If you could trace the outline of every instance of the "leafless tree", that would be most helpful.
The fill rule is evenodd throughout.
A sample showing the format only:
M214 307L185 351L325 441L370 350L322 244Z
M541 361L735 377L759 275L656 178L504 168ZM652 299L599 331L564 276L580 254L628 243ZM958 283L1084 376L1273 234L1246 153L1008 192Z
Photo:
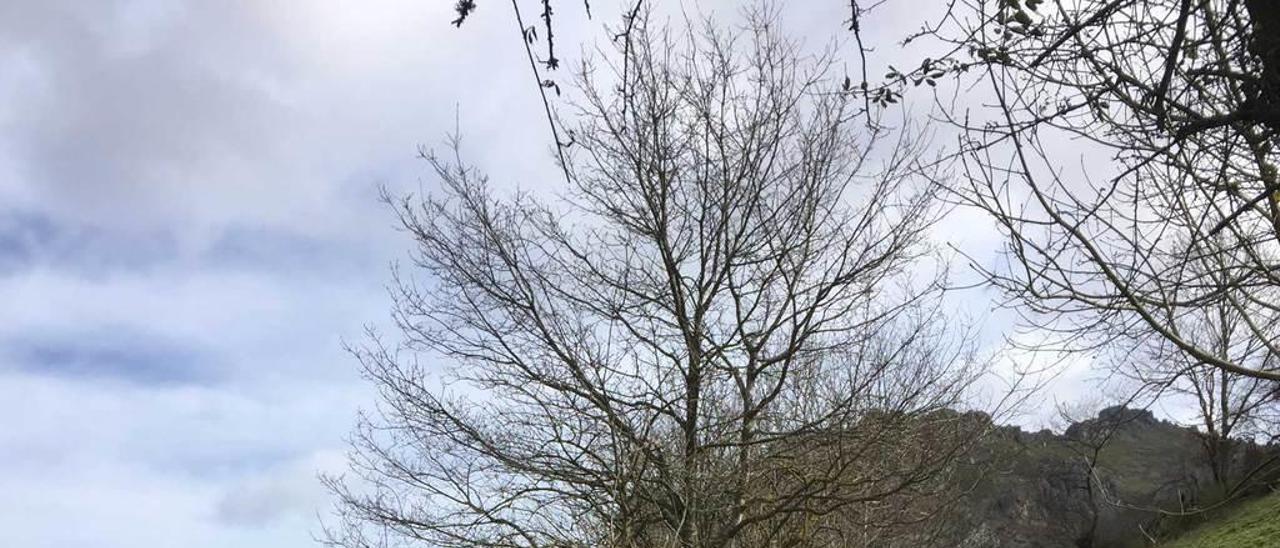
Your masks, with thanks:
M1006 239L1006 262L982 269L988 280L1011 296L1034 326L1057 332L1070 347L1084 349L1154 343L1185 354L1187 362L1216 368L1234 375L1280 381L1280 184L1275 147L1280 123L1280 3L1252 0L1088 0L1082 1L1004 0L968 4L968 17L954 16L953 43L966 45L977 60L966 68L989 84L993 116L951 110L952 120L966 128L964 166L969 184L957 190L961 200L992 213ZM1236 338L1247 334L1258 349L1246 358L1197 335L1207 311L1229 310ZM1065 153L1083 148L1093 155L1077 169L1077 155Z
M1257 480L1256 462L1249 462L1235 450L1254 443L1268 444L1275 440L1280 423L1280 383L1237 374L1196 361L1164 340L1155 340L1152 346L1127 354L1131 358L1122 366L1125 375L1140 382L1154 399L1175 393L1188 397L1194 402L1197 412L1193 425L1200 432L1206 459L1211 469L1214 483L1225 497L1251 486L1250 480ZM1246 326L1236 310L1224 303L1200 310L1197 324L1188 323L1187 335L1196 345L1213 349L1218 354L1255 369L1267 370L1275 367L1262 362L1276 359Z
M438 546L841 546L922 535L920 524L946 502L944 483L953 464L991 424L956 413L982 368L973 355L967 329L948 322L940 310L946 270L925 238L939 212L936 164L920 157L927 145L918 132L873 129L849 116L850 98L831 77L831 54L809 55L778 35L768 13L755 12L740 32L725 32L710 23L679 31L651 29L642 18L619 63L582 67L572 146L564 156L569 185L563 200L548 203L525 193L506 198L491 190L483 173L461 162L457 140L448 159L424 151L442 190L425 197L388 197L415 246L413 269L396 271L394 315L403 338L391 343L376 335L354 352L382 398L377 411L363 416L353 437L351 477L327 479L340 502L324 540L346 547L415 544Z

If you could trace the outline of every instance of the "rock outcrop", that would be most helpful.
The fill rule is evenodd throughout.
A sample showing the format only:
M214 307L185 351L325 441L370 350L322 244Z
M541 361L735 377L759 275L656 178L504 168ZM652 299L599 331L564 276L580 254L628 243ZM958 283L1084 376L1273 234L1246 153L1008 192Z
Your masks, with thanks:
M1119 548L1150 545L1150 540L1171 525L1169 513L1203 507L1221 500L1223 489L1214 479L1199 432L1156 419L1149 411L1115 407L1103 410L1098 417L1073 424L1061 435L1048 431L1029 433L1013 427L997 427L972 460L972 465L956 477L962 496L946 521L950 530L943 545L990 548ZM1280 453L1280 448L1239 444L1233 467L1238 477ZM1262 480L1274 479L1276 470L1264 470L1252 477Z

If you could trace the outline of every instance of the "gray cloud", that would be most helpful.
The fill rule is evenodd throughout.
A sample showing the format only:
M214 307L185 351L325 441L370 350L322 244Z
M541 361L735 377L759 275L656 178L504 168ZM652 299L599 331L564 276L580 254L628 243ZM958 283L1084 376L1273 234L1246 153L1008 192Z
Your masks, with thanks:
M39 267L51 268L88 277L99 277L118 271L139 271L175 259L178 254L177 244L172 232L163 230L127 231L76 224L64 223L43 213L13 210L0 212L0 277Z
M17 97L27 107L7 119L6 134L22 136L9 143L29 184L37 185L46 204L75 211L122 217L167 205L182 209L181 194L211 177L227 188L245 185L236 178L272 153L271 126L284 123L290 112L271 100L264 86L230 69L238 61L248 70L269 65L276 58L269 42L236 41L208 42L208 38L220 35L247 38L255 34L238 30L254 23L239 17L240 10L166 8L160 3L129 4L61 2L18 2L2 34L5 47L38 68ZM142 37L129 34L138 25L149 27Z
M12 337L0 342L0 356L13 368L27 373L151 384L211 383L218 381L221 370L210 363L214 358L208 350L191 347L153 334L122 329L107 328L84 332L31 335L23 337Z

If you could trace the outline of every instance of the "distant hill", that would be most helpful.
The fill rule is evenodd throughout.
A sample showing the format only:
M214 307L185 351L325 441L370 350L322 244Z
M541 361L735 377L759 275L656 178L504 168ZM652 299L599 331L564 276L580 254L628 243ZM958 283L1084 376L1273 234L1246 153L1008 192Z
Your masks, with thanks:
M1213 481L1212 471L1201 448L1202 438L1196 431L1158 420L1148 411L1115 407L1103 410L1098 417L1071 425L1062 435L1046 430L1032 434L1013 427L998 427L973 458L970 466L956 477L963 498L945 521L951 531L942 545L980 548L1119 548L1150 546L1152 542L1187 527L1188 518L1168 515L1211 506L1221 500L1223 490ZM1253 469L1280 454L1280 448L1240 444L1236 451L1235 470ZM1267 465L1255 478L1275 480L1277 467ZM1275 523L1280 523L1280 513L1273 513Z

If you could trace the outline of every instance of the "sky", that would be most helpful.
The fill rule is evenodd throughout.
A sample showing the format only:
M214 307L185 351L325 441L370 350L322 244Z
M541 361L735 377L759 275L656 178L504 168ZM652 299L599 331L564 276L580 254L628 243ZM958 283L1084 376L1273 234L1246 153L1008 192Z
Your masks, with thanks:
M556 179L544 120L507 4L485 1L466 26L452 28L452 3L439 0L338 1L7 0L0 5L0 412L0 545L29 547L309 547L330 502L316 474L343 470L345 440L358 410L376 404L342 342L360 342L365 326L387 326L389 265L405 256L409 244L377 197L382 185L397 193L430 191L434 183L416 154L419 146L435 146L455 127L461 130L469 161L484 167L497 186L541 190ZM561 7L562 49L571 56L600 37L599 25L620 6L596 0L592 21L572 1ZM813 9L788 11L785 24L819 44L842 33L843 2L814 3ZM918 14L886 12L868 40L885 45L918 23ZM991 243L968 213L958 213L942 228L980 248ZM696 10L732 12L727 6L686 0ZM1083 386L1084 371L1067 374L1072 386ZM992 295L978 292L970 298L986 306Z

